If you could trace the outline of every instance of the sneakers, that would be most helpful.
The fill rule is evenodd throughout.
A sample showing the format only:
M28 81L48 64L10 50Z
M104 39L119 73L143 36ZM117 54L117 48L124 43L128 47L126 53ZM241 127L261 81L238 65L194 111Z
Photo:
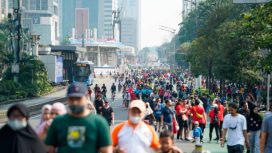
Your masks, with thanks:
M191 141L187 138L185 138L185 141Z

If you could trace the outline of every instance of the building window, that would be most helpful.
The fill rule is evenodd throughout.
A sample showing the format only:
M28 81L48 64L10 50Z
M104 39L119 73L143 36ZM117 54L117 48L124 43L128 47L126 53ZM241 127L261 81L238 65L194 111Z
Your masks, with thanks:
M41 6L40 0L36 0L36 10L40 10Z
M29 0L24 0L22 5L25 9L29 9Z
M30 10L36 10L36 0L30 0Z
M41 10L48 10L48 0L41 0Z
M58 15L58 9L55 5L54 7L54 14L57 15Z

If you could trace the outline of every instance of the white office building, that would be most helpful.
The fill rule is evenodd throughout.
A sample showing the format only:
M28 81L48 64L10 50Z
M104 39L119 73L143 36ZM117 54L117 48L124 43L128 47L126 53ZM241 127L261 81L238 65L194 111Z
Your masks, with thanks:
M53 45L58 45L59 43L59 24L58 9L59 5L58 0L22 0L22 24L23 28L28 29L31 34L40 35L41 40L40 38L39 44L44 46ZM8 0L9 2L9 12L12 12L13 5L13 1Z
M113 32L112 28L113 20L112 13L114 5L113 4L113 0L104 0L103 15L104 16L103 21L104 22L103 27L103 34L105 39L112 39L113 37Z

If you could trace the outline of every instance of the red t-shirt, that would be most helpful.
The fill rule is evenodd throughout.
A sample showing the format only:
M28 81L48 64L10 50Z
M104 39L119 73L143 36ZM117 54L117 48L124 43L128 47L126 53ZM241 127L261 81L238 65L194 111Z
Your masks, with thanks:
M206 122L204 117L205 113L204 115L205 112L203 107L199 105L195 106L193 106L190 111L191 111L192 115L193 114L192 118L193 124L196 120L197 121L202 124L205 124ZM198 114L203 116L200 118L197 117L197 113Z
M131 98L131 101L136 100L136 94L134 92L130 94Z
M214 110L212 110L209 112L210 122L211 123L213 123L213 120L215 116ZM220 117L220 112L218 112L217 116L219 119L220 121L219 115ZM220 125L220 122L217 124Z
M165 96L164 95L165 92L163 88L160 88L158 93L160 97L161 96Z
M224 106L220 104L218 104L219 116L218 117L220 121L223 121L224 119L224 115L223 117L224 113L224 110L225 112Z

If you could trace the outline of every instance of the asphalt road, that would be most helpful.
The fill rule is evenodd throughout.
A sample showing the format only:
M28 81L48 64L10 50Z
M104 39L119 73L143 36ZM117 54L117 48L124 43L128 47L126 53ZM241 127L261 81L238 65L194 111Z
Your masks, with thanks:
M112 106L115 113L115 125L127 119L128 115L127 116L128 112L126 108L122 107L122 97L121 93L117 93L116 98L117 99L113 102L111 102L111 106ZM217 142L207 143L208 135L208 128L204 129L206 130L204 137L203 149L208 150L212 153L227 153L227 152L226 148L221 148L219 144ZM194 149L194 144L190 142L184 142L179 140L175 140L175 145L183 150L184 153L191 153ZM36 115L38 116L33 116L30 120L31 125L34 127L36 127L39 122L40 118L40 115ZM110 88L113 82L113 80L112 80L105 82L106 85L108 90L107 97L111 97L110 92ZM103 83L104 82L100 82L99 86L101 86ZM216 135L214 134L213 134L214 136Z

